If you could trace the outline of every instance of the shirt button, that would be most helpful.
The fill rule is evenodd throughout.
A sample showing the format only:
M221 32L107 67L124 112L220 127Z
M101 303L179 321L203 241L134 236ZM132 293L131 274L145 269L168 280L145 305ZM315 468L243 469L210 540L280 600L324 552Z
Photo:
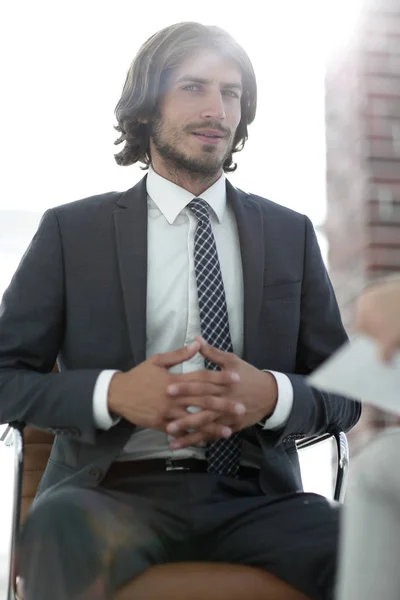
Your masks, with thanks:
M94 480L99 481L102 479L103 475L103 473L101 469L97 467L91 467L88 472L89 476L94 479Z

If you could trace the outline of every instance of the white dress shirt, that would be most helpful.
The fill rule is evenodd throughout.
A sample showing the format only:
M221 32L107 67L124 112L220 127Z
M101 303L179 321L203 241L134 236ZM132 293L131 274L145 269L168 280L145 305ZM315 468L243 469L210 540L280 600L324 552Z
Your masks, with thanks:
M192 342L201 332L194 263L194 236L198 220L186 206L195 198L193 194L160 176L150 167L147 179L148 225L148 256L146 358L177 349ZM243 280L241 254L236 222L232 209L226 202L226 182L224 175L200 196L211 206L211 222L217 248L225 291L230 331L234 353L241 358L243 346ZM205 448L193 447L176 450L170 450L169 442L172 438L166 433L138 427L124 448L119 460L128 460L156 458L205 458ZM272 372L276 379L278 388L278 401L274 412L264 425L265 429L274 429L284 426L289 416L293 402L293 389L289 378L281 373ZM99 429L107 430L117 422L110 417L107 405L108 387L115 370L105 370L99 375L94 389L93 402L95 423ZM190 360L169 370L175 373L185 373L204 369L204 358L198 354ZM243 440L241 464L255 465L259 464L258 450Z

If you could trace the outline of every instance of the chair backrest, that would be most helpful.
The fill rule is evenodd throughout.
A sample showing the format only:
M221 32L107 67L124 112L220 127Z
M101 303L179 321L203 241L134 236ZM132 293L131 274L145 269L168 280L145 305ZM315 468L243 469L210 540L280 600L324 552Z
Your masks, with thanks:
M54 436L47 432L29 426L24 428L23 434L24 438L24 450L23 473L22 487L21 510L21 522L24 521L35 496L38 487L49 458L52 445L54 440ZM53 367L52 372L57 373L59 369L56 362Z
M42 475L47 464L54 438L52 434L30 427L24 428L24 459L21 508L21 523L26 517L35 495Z

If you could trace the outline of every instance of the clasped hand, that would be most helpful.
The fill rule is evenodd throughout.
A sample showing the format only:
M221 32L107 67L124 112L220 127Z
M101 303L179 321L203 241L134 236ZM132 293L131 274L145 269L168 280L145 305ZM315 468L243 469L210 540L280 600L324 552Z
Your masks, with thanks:
M272 374L258 370L232 353L224 352L209 345L201 338L196 338L195 342L188 346L171 352L155 355L130 371L114 375L109 389L108 406L110 412L121 416L139 426L167 432L174 438L171 442L171 448L176 449L194 445L203 445L209 441L229 437L232 433L248 427L271 415L275 409L278 391L275 379ZM191 359L198 352L220 367L220 371L204 370L183 374L173 374L168 371L171 367ZM188 412L188 407L198 407L198 412Z

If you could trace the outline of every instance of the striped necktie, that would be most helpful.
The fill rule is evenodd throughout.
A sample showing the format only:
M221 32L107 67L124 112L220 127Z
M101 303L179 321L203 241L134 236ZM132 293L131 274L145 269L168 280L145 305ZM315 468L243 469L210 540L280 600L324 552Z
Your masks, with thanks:
M227 352L233 352L224 288L215 240L211 225L208 203L200 198L196 198L189 203L188 207L197 218L198 222L195 233L194 248L194 262L197 286L201 331L202 335L206 342L214 347ZM207 472L214 474L236 477L239 469L241 446L241 441L239 433L234 433L230 438L217 440L208 444L206 448L206 458L208 463ZM207 369L220 370L219 366L205 359L205 365Z

